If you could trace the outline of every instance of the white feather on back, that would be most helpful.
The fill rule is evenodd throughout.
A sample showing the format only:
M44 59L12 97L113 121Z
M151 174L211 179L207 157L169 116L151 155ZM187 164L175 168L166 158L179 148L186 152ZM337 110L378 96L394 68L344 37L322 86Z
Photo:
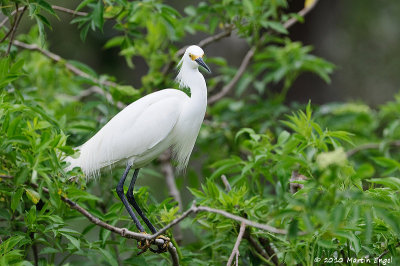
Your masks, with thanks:
M105 167L122 161L124 162L129 160L139 167L151 160L159 153L156 146L162 143L172 131L178 120L182 106L189 98L186 94L178 90L170 89L166 89L148 95L138 100L125 108L108 122L100 131L84 144L78 148L80 151L80 155L78 159L69 158L65 160L71 163L70 169L76 166L81 167L86 176L90 177L99 174L99 170ZM139 161L135 157L140 155Z

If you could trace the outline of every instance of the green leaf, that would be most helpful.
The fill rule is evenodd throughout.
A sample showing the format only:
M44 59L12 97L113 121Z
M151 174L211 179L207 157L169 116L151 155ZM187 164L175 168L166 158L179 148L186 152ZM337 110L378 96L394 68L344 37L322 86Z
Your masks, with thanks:
M298 221L297 219L293 219L290 223L289 225L288 232L288 237L291 238L295 238L297 235L299 230L298 227Z
M12 193L14 194L12 198L11 205L11 209L13 213L15 210L18 206L21 200L24 190L23 188L19 188L16 192Z
M192 6L188 6L184 8L184 12L189 16L195 16L196 14L196 8Z
M279 134L277 144L280 145L284 144L289 138L290 137L290 133L285 130L284 130Z
M68 234L64 233L61 232L61 234L69 240L74 247L78 250L80 250L80 240Z
M347 239L351 242L352 246L353 247L356 254L357 254L360 252L361 248L361 242L359 238L352 232L348 231L344 232L345 231L338 231L334 233L339 236Z
M38 19L47 26L51 29L52 29L50 22L47 20L47 18L39 14L37 14L35 15L37 19Z
M14 248L20 244L21 244L22 240L26 239L24 238L26 237L22 235L18 235L16 236L12 236L0 244L0 254L3 255L9 252Z
M40 39L41 45L44 46L45 40L45 35L46 37L44 27L42 20L37 16L36 15L36 20L38 27Z
M254 11L253 2L249 0L243 0L243 5L248 13L251 15L255 14L254 13Z
M90 27L90 23L86 23L88 24L85 24L82 28L80 32L80 37L82 41L86 41L85 40L87 36L88 31Z
M31 189L27 189L26 187L25 191L28 198L35 204L37 204L38 203L40 199L40 194L35 191Z
M102 199L83 190L78 189L74 187L69 187L66 192L67 192L68 197L72 200L77 200L92 201L101 202L102 200Z
M117 36L113 38L109 40L108 40L104 46L104 48L108 49L109 48L116 47L114 46L119 46L124 42L125 38L125 36Z
M94 1L92 0L85 0L83 1L77 6L76 11L78 11L85 7L90 3Z
M270 28L280 33L284 34L288 34L288 32L287 30L281 23L273 21L261 21L260 24L265 28Z
M93 10L93 20L96 27L102 31L103 26L104 22L104 18L103 15L104 9L103 2L102 0L98 0L98 1Z
M36 3L38 3L38 5L50 13L57 17L57 15L50 4L45 1L41 0L40 0Z
M385 157L375 157L374 160L377 164L383 167L394 168L400 168L400 163L398 161Z
M102 249L100 248L99 250L102 254L108 263L109 263L113 266L118 266L118 262L117 261L108 250Z
M40 254L55 254L60 253L60 250L56 249L52 247L46 247L42 249L41 249L39 253Z
M382 178L378 178L368 179L367 181L371 183L380 184L387 187L391 188L395 190L400 190L400 178L394 177L386 177Z

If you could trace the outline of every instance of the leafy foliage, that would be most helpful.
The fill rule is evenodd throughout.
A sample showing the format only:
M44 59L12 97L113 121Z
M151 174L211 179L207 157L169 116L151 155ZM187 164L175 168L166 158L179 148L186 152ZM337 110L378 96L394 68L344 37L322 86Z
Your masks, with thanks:
M334 65L311 54L312 48L290 40L284 23L293 18L301 20L296 14L286 14L287 1L235 0L201 2L193 6L186 6L181 13L163 1L82 0L75 10L80 12L70 22L76 24L83 41L90 30L102 35L105 23L112 21L114 35L105 43L105 48L118 47L128 66L134 68L133 57L140 57L148 64L148 72L142 77L140 89L117 83L113 77L98 74L84 63L49 56L45 27L51 29L50 17L57 17L58 8L43 0L0 0L1 10L13 26L17 18L14 9L25 7L32 26L26 33L15 35L17 40L40 48L23 50L12 45L9 55L0 58L0 264L95 264L157 264L168 264L168 256L148 253L136 257L135 243L96 226L62 202L61 196L66 196L111 225L130 228L134 226L114 193L122 169L106 172L99 182L88 182L78 169L65 173L63 157L74 154L73 147L79 146L119 111L115 103L127 104L157 88L175 86L169 66L179 59L176 54L184 37L201 32L207 36L224 31L233 32L256 49L255 58L236 85L232 96L223 98L208 108L208 114L200 134L187 177L177 177L177 185L183 190L185 205L194 199L197 203L226 211L250 220L287 230L288 235L277 235L247 226L245 233L268 248L269 260L258 251L251 242L243 240L240 246L240 263L253 265L274 264L275 259L288 265L299 264L312 265L321 258L335 258L344 262L349 258L375 258L388 252L393 264L400 263L398 249L400 238L399 160L400 116L400 94L393 101L374 109L360 102L334 103L318 106L283 105L286 95L298 76L305 72L314 73L327 82ZM179 223L184 237L177 246L172 231L168 232L177 247L182 264L214 265L226 262L238 235L239 224L218 214L202 212ZM158 165L152 165L141 172L146 178L134 194L152 222L161 228L181 214L177 204L169 198ZM238 72L222 58L215 57L206 59L217 66L216 74L207 80L212 94ZM12 30L11 26L0 28L0 38L6 37L0 45L0 52L6 55ZM227 191L220 180L221 175L226 175L233 189ZM94 87L99 94L84 96Z

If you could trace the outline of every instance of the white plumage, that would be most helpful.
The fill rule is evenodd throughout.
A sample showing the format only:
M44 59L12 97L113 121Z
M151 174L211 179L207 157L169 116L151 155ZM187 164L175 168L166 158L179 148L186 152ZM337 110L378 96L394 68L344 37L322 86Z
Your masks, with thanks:
M174 156L178 163L178 169L184 169L187 164L205 114L207 102L207 89L203 75L198 71L199 64L209 71L202 59L204 52L199 46L190 46L186 51L180 62L180 70L176 80L181 86L190 88L191 93L190 97L180 90L172 89L161 90L148 95L132 103L114 117L95 135L79 148L80 154L78 158L67 157L66 161L71 163L67 170L80 166L87 177L98 175L101 169L124 163L131 163L133 168L141 168L157 157L168 148L172 147Z

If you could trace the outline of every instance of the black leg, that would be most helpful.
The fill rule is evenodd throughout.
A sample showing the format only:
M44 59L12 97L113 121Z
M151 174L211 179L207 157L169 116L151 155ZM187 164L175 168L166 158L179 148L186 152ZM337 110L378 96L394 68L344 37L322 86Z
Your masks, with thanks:
M123 186L126 178L132 165L131 164L127 164L125 171L118 184L116 188L116 191L117 193L124 205L129 214L135 223L137 228L140 232L145 232L144 228L143 227L135 215L131 207L128 203L127 200L124 195L124 191Z
M133 193L134 187L137 177L139 170L140 169L135 169L131 182L126 195L127 199L129 202L134 208L146 224L153 234L155 234L157 231L153 225L151 223L146 216L142 211L138 205L134 197Z

